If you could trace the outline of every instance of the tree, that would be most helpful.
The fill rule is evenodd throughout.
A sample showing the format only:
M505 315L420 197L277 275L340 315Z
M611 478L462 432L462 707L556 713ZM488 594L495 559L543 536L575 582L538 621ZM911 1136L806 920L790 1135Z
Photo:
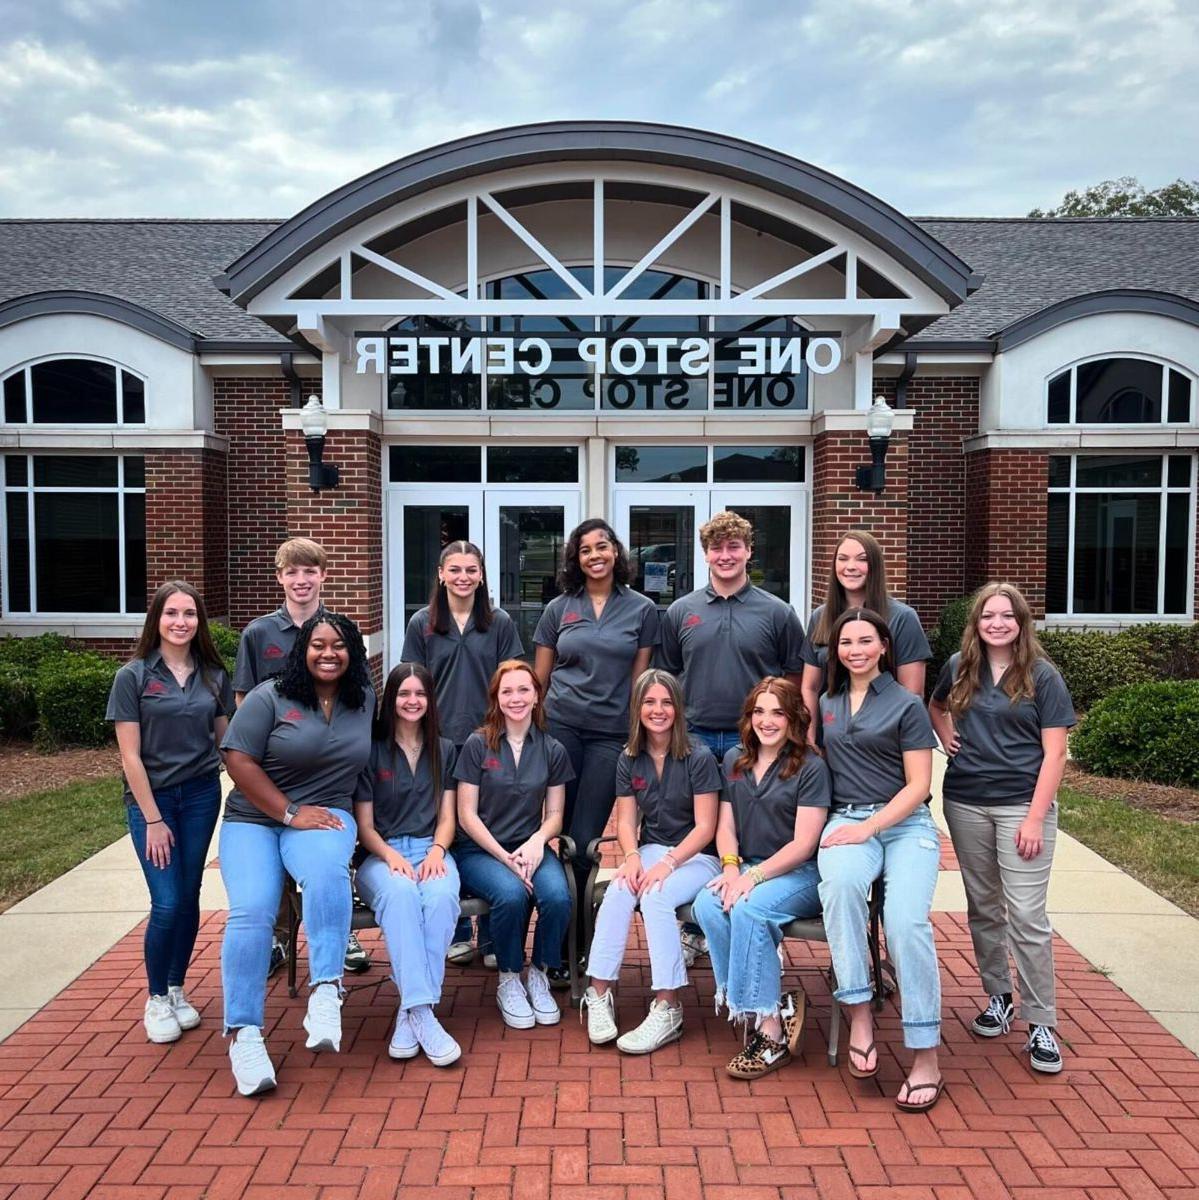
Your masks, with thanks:
M1126 176L1113 180L1107 180L1082 190L1068 190L1058 208L1048 210L1034 209L1028 213L1028 217L1100 217L1115 216L1144 217L1199 216L1199 179L1187 181L1180 178L1153 191L1147 191L1136 177Z

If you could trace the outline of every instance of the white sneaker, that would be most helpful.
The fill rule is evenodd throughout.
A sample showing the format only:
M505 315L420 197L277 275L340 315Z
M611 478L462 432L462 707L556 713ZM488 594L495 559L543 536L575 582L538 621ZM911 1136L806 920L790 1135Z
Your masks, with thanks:
M399 1009L394 1030L388 1049L389 1056L394 1059L409 1059L414 1057L420 1052L420 1046L410 1020L409 1010Z
M168 989L167 1000L175 1015L181 1030L185 1031L196 1028L200 1023L201 1019L200 1014L191 1003L182 988L178 986L173 986Z
M682 1037L683 1013L681 1005L673 1007L663 1001L655 1000L651 1004L647 1017L634 1029L620 1037L617 1042L618 1049L627 1054L647 1054Z
M600 996L593 986L588 986L583 998L583 1007L586 1011L588 1040L593 1044L600 1045L610 1042L620 1036L615 1017L614 992L610 989Z
M456 941L450 944L447 951L446 958L447 962L455 965L464 966L472 964L475 952L475 948L470 941Z
M489 951L484 953L482 961L485 968L492 970L497 969L498 964L497 955L493 952Z
M536 1021L534 1012L519 975L515 973L501 973L496 992L497 1003L505 1023L511 1027L521 1029L532 1028Z
M147 1037L150 1042L159 1044L173 1042L181 1036L182 1027L167 996L159 995L151 995L146 1002L144 1012L144 1025Z
M244 1096L250 1096L276 1087L276 1079L274 1069L267 1052L260 1028L248 1026L241 1028L230 1044L229 1051L232 1069L239 1093Z
M303 1026L308 1035L305 1048L316 1051L339 1051L342 1033L341 1018L342 1001L337 986L331 983L317 984L311 993Z
M557 1024L561 1018L561 1011L552 994L547 974L539 968L530 965L527 970L525 986L536 1023L543 1025Z
M680 934L684 963L687 968L691 968L698 958L708 954L707 938L702 932L681 926Z
M440 1067L447 1066L458 1060L461 1055L461 1047L439 1022L431 1006L421 1005L409 1010L410 1024L422 1050L433 1065Z

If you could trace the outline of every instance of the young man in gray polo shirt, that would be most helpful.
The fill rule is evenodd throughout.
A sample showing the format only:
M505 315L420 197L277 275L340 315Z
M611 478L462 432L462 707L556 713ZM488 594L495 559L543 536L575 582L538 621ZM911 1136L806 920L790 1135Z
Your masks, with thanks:
M280 545L275 556L275 577L284 593L284 602L279 609L251 621L243 631L239 642L233 680L234 701L240 706L246 695L258 684L281 674L303 623L322 608L321 591L327 576L327 555L320 543L307 538L292 538ZM286 944L287 911L285 902L280 908L268 973L274 973L287 959L289 948ZM370 957L351 931L344 967L348 972L361 973L370 967Z
M746 696L765 676L784 676L801 686L805 635L798 615L790 605L750 582L747 570L753 547L753 527L748 520L727 509L718 513L698 531L710 574L709 583L672 603L662 623L656 664L678 676L684 687L688 733L709 746L718 761L739 742L738 724ZM682 934L689 965L706 946L698 927L687 925Z

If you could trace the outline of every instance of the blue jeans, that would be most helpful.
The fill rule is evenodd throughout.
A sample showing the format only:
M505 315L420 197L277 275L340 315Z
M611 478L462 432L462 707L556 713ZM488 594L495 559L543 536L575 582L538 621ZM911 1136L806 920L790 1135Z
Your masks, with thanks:
M308 940L310 986L326 982L340 983L352 914L349 862L356 843L356 828L352 816L342 812L343 829L296 830L286 826L224 821L219 842L221 873L229 898L229 912L221 954L226 1033L245 1026L262 1027L272 934L286 871L302 889L303 920Z
M204 865L221 806L219 775L215 772L170 787L157 789L153 793L161 815L175 839L168 865L161 868L146 859L146 821L137 804L127 804L127 819L134 848L149 889L151 908L144 938L144 954L150 995L165 995L170 986L182 987L196 940L200 918L199 899Z
M533 945L532 963L541 968L558 968L562 962L562 945L571 917L571 898L563 867L555 855L548 849L532 878L533 894L529 894L516 874L490 854L471 844L456 849L456 857L463 893L486 900L490 906L491 937L500 971L517 973L524 964L524 944L530 917L535 906L538 916Z
M728 750L740 745L740 737L738 729L714 729L696 726L688 724L688 733L694 738L708 746L720 764Z
M445 856L446 875L415 881L393 871L380 859L370 854L356 872L356 885L361 898L373 909L384 936L392 964L392 977L400 993L402 1009L435 1004L440 1000L445 970L445 958L459 913L459 877L453 858ZM416 870L425 859L434 840L430 837L403 836L387 840Z
M726 1002L731 1019L774 1016L778 1012L781 994L781 967L777 949L782 940L782 927L794 919L816 917L820 911L816 863L811 859L794 870L758 885L726 914L716 893L704 887L695 899L692 912L706 936L715 980L717 1006ZM758 860L746 861L743 871Z
M819 850L820 890L826 931L837 982L836 998L845 1005L866 1002L873 996L867 946L868 895L873 881L881 875L886 883L883 918L888 950L895 964L901 997L901 1012L905 1046L910 1049L930 1049L940 1044L940 980L930 912L939 866L939 833L926 805L921 805L907 818L861 844L837 846ZM865 821L882 806L852 806L837 811L826 825L825 834L842 825Z

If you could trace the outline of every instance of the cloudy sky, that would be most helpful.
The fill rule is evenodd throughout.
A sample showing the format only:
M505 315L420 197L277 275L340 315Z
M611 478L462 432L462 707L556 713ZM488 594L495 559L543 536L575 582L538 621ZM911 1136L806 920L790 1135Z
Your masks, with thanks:
M911 214L1010 215L1055 203L1066 189L1127 173L1150 186L1199 175L1199 5L1192 0L608 0L407 0L403 3L299 0L0 0L0 216L287 216L342 182L415 150L481 129L558 118L625 118L698 126L755 140L842 175Z

